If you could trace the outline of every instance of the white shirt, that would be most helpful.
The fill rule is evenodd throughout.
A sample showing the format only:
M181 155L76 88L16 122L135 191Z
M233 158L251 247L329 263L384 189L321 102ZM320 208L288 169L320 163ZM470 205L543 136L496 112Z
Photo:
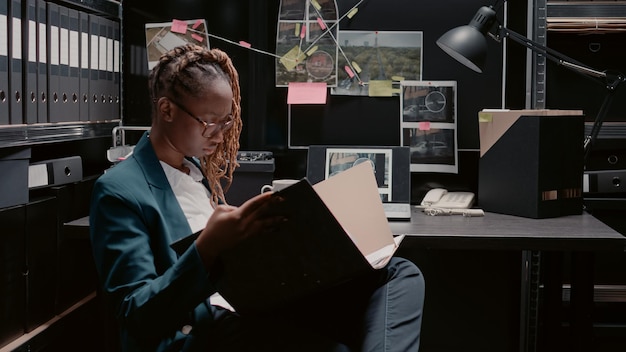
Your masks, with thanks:
M193 233L202 230L206 225L208 219L213 212L213 208L210 201L210 193L206 187L201 183L203 176L199 169L191 162L184 158L183 164L189 168L190 174L188 175L160 160L160 162L172 189L188 221Z

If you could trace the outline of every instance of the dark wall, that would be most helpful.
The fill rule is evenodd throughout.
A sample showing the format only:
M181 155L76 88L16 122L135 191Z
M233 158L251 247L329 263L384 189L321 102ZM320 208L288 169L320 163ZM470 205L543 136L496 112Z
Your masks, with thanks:
M162 22L180 19L207 18L211 46L221 48L230 54L240 73L243 98L242 109L244 125L241 141L241 150L268 150L274 153L276 160L275 177L303 177L306 172L306 150L288 148L288 126L286 96L286 87L276 88L274 82L274 57L242 48L219 39L214 36L234 41L244 40L252 44L253 48L274 53L279 0L262 1L254 0L205 1L193 0L171 2L160 0L151 2L149 7L137 0L124 1L124 51L125 57L124 118L125 124L149 125L149 109L147 93L147 72L131 73L130 68L142 53L131 48L145 46L144 23L149 22ZM501 106L501 46L493 41L489 42L489 57L485 73L479 75L459 64L438 48L434 42L448 29L468 23L479 7L485 4L482 0L417 1L413 0L368 0L359 5L359 13L350 20L343 19L339 29L423 31L423 55L422 80L457 80L459 174L413 174L415 198L421 197L421 189L427 189L435 185L442 185L451 189L466 189L477 191L477 151L479 147L477 113L483 108L497 108ZM344 104L356 104L358 117L352 116L358 123L345 135L351 144L369 144L367 139L359 140L359 136L379 133L381 140L399 144L399 103L390 105L388 99L338 97L329 95L331 104L319 112L320 124L329 123L346 110ZM359 1L353 0L338 0L339 14L343 14Z

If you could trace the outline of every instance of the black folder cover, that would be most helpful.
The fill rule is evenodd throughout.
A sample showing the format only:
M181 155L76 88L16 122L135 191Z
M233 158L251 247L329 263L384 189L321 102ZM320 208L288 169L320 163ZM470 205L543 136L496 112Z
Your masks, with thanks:
M273 231L253 236L222 255L219 261L219 271L215 276L218 292L241 314L261 314L345 282L374 270L318 195L306 178L274 194L285 199L270 211L288 215L288 221L281 224ZM170 245L180 256L199 235L196 233Z

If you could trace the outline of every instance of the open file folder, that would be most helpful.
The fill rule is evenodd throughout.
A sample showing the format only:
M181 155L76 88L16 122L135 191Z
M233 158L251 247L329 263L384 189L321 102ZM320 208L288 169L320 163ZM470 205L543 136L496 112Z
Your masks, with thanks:
M261 314L292 302L313 297L315 293L349 281L386 265L400 244L402 237L394 238L387 222L371 167L367 164L354 167L313 186L305 179L275 194L285 199L275 210L288 215L289 219L274 232L262 234L250 238L220 257L220 272L215 274L216 287L223 298L242 314ZM179 254L183 253L195 238L193 235L171 245Z

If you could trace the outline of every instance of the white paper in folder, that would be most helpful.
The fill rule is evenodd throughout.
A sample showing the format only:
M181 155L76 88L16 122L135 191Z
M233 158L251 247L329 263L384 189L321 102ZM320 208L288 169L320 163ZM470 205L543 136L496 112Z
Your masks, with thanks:
M479 125L480 147L480 156L482 157L521 116L576 116L583 115L583 110L564 110L542 109L524 109L520 110L498 109L483 109L478 113ZM583 142L581 136L581 143Z

